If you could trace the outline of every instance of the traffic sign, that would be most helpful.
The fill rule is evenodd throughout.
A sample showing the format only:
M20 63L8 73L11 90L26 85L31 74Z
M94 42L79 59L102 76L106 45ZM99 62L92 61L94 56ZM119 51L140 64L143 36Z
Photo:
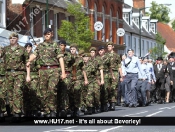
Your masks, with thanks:
M101 31L103 28L103 23L99 21L97 21L94 25L94 29L97 31Z
M117 35L121 37L124 36L125 32L126 31L122 28L118 28L117 33Z

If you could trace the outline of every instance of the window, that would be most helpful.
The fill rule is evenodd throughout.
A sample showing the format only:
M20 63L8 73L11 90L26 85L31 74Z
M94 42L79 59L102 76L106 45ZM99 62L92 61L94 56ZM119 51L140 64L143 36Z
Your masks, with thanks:
M116 24L118 30L119 27L119 15L117 11L117 19ZM117 44L119 44L119 37L116 33L117 37ZM126 42L126 41L125 40L125 42Z
M33 25L34 27L33 17L30 18L30 23L31 35L34 36L34 29ZM33 8L30 8L30 13L34 12L33 11Z
M103 15L102 13L103 24L102 35L102 41L105 42L105 9L103 5L102 10Z
M139 18L133 18L133 19L137 26L138 25L139 27Z
M146 55L145 54L144 49L144 40L142 40L142 47L141 45L142 52L142 56Z
M131 46L130 35L129 37L128 35L128 47L130 50Z
M3 15L1 14L3 13L2 6L2 1L0 0L0 22L2 25L2 19Z
M153 48L153 45L151 41L151 48Z
M151 29L154 34L155 32L155 23L150 23L150 29Z
M84 9L86 10L86 14L89 14L89 8L88 1L86 0L85 3L85 8Z
M136 52L136 45L137 41L136 43L136 38L134 38L134 43L133 47L132 47L135 52Z
M112 41L112 10L110 8L110 41Z
M149 52L149 41L147 41L147 52Z
M148 29L148 22L146 20L145 24L145 28Z
M46 16L45 11L42 11L42 27L43 33L46 27Z
M95 3L94 8L94 24L97 20L97 5ZM94 36L95 34L94 39L97 40L97 32L94 28L94 34L95 32Z
M129 13L123 13L123 17L129 24Z

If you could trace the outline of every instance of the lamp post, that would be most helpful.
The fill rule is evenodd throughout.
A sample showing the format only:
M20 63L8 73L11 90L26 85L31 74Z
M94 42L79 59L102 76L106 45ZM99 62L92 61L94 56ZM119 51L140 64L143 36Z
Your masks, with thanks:
M145 8L140 8L139 11L139 36L140 50L140 58L141 56L141 42L142 42L141 38L141 34L142 28L141 29L142 25L141 27L141 20L142 22L141 18L142 20L141 15L141 11L147 8L151 8L149 7L143 7ZM161 5L170 6L172 4L158 4Z
M48 0L46 0L46 25L48 28Z

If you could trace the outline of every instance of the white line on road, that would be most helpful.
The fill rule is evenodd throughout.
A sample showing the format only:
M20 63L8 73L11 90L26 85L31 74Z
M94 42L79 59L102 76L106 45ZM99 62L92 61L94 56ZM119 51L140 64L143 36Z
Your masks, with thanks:
M111 130L116 129L123 127L124 126L116 126L118 127L113 127L109 129L105 129L98 132L107 132Z
M56 132L97 132L99 130L60 130L62 129L55 131Z
M175 106L171 106L173 107L167 107L159 108L160 110L163 109L170 109L175 108Z
M164 111L159 111L157 112L156 112L152 114L146 116L146 117L150 117L159 113L163 112Z
M144 111L142 112L133 114L129 114L122 117L124 117L134 115L136 115L148 112L149 111Z
M43 131L44 132L50 132L55 131L64 130L76 127L79 127L77 126L69 126L71 127L62 128L53 130Z

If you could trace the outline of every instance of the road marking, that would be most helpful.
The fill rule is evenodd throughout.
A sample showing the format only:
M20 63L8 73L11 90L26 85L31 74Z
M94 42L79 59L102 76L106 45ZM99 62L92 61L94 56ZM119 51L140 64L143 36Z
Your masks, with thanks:
M122 117L124 117L134 115L136 115L148 112L149 111L144 111L142 112L133 114L129 114Z
M55 132L97 132L99 130L69 130L71 129L67 130L63 130L59 129L61 130L55 130Z
M53 130L43 131L44 132L50 132L55 131L64 130L76 127L79 127L77 126L69 126L71 127L62 128Z
M160 110L163 109L170 109L175 108L175 106L171 106L173 107L167 107L159 108Z
M163 112L164 111L159 111L157 112L156 112L152 114L146 116L146 117L150 117L159 113Z
M107 132L111 130L116 129L123 127L124 126L116 126L118 127L113 127L109 129L105 129L98 132Z

